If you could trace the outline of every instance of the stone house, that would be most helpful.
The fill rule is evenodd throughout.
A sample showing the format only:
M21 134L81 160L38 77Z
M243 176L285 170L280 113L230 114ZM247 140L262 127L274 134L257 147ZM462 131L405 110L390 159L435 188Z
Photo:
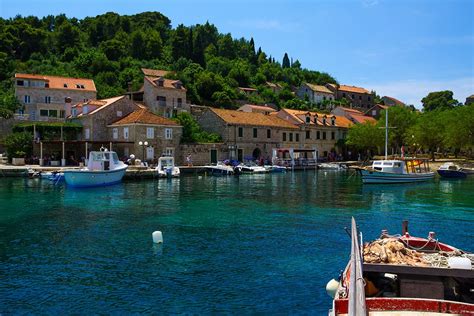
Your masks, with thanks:
M321 104L322 102L327 100L332 101L335 99L334 93L325 86L317 85L309 83L303 83L296 92L297 97L303 100L307 98L311 102L317 104Z
M23 106L14 117L18 119L32 121L65 121L70 114L72 105L79 102L85 102L96 99L97 92L93 79L75 78L53 76L17 73L14 78L15 96Z
M473 103L474 103L474 94L472 95L467 97L465 102L465 106L466 105Z
M300 136L296 144L292 145L295 151L306 152L316 152L318 157L327 157L332 152L338 152L337 143L340 139L345 139L348 129L352 124L348 119L342 116L338 116L333 114L326 114L309 111L287 109L283 109L278 112L277 116L282 119L298 127Z
M156 162L156 159L161 156L172 156L176 158L181 157L179 147L182 131L182 127L174 121L164 117L154 114L147 108L141 107L120 119L107 125L109 139L119 143L116 147L116 151L120 157L127 157L133 153L137 158L151 162ZM177 159L176 163L182 162Z
M257 113L268 114L273 113L278 111L269 106L265 105L264 106L260 105L246 104L237 109L237 111L248 112L253 112Z
M279 84L277 83L267 82L266 81L265 86L271 89L273 93L278 93L284 88Z
M376 104L365 113L366 116L368 116L372 117L379 120L381 111L386 109L390 106L380 104Z
M170 72L161 70L156 70L143 68L142 71L144 74L144 82L142 90L143 92L143 101L146 106L155 113L162 115L169 118L176 116L179 113L185 111L189 111L189 105L187 104L186 91L187 91L180 80L168 79L164 77Z
M85 141L103 141L108 143L110 139L107 126L131 113L140 107L132 101L126 96L119 96L107 99L89 101L79 105L76 105L72 110L72 115L70 116L70 120L77 122L83 126L82 134L80 138Z
M384 105L389 106L405 106L405 103L395 98L387 96L384 96L381 98Z
M326 87L334 93L336 100L346 99L349 103L350 107L358 108L365 111L369 109L374 105L374 95L369 91L363 88L359 87L344 85L330 84L326 84Z
M350 108L339 106L332 110L331 113L338 116L342 116L348 119L354 124L366 123L367 122L371 123L375 123L376 119L370 116L366 115L362 112L358 110Z
M216 162L219 160L232 159L241 161L260 158L271 159L274 149L291 146L299 140L298 131L298 127L274 115L267 115L260 113L209 108L198 118L198 122L203 130L219 134L222 138L224 145L228 148L228 152L222 152L215 150L210 150L209 157L211 162Z

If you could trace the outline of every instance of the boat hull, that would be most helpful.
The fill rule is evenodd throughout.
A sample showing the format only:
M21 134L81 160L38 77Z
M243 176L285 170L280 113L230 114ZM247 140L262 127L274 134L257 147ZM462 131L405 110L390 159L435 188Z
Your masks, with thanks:
M402 183L408 183L421 182L428 181L434 178L435 172L417 173L411 173L403 174L383 172L367 170L362 169L360 172L362 176L362 182L365 184L379 184Z
M77 170L70 170L64 171L64 177L66 184L70 187L81 188L106 186L116 184L121 182L127 168L123 168L119 169L106 171L99 171Z
M467 173L463 172L464 171L450 170L437 170L438 173L441 177L446 178L465 178L467 177Z
M234 169L233 171L232 167L228 167L210 166L206 166L205 168L206 172L208 172L212 175L222 176L226 175L230 175L234 174Z

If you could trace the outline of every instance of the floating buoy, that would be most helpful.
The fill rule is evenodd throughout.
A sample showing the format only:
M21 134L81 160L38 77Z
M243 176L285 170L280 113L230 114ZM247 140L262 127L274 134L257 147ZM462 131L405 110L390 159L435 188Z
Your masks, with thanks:
M153 232L152 236L154 244L155 243L163 243L163 239L162 232L160 231L155 231L156 232Z
M326 286L326 291L328 295L332 298L334 298L337 290L339 286L339 282L337 280L333 279L329 281Z

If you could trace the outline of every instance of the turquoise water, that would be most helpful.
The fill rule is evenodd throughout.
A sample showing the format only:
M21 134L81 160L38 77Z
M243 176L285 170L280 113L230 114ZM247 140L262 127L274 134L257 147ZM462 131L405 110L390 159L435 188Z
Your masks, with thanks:
M349 173L310 172L220 178L187 176L180 179L130 182L106 188L73 190L50 185L47 181L0 178L0 314L44 313L48 314L133 313L185 313L189 314L232 313L326 314L331 302L325 291L325 283L345 267L349 257L350 241L343 228L350 225L351 216L355 217L366 239L377 238L382 228L386 228L392 233L400 233L402 219L409 219L411 235L427 236L429 230L435 231L440 240L474 252L474 176L465 180L443 181L439 180L423 184L388 186L362 186L359 177ZM152 244L151 233L157 230L163 231L164 245Z

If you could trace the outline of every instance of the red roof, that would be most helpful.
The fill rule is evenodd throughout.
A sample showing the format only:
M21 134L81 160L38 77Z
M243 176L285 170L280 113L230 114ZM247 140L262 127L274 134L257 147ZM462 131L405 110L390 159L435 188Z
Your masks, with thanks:
M181 126L174 121L155 114L145 108L141 108L136 110L123 118L111 124L112 125L124 125L137 124L158 125Z
M356 114L351 114L351 117L354 122L359 123L367 123L365 122L375 123L376 121L374 118L369 116Z
M157 70L153 69L141 68L142 72L145 76L156 77L163 77L167 75L168 73L172 73L171 71L163 70Z
M350 92L354 93L369 94L371 93L367 90L363 88L359 87L343 85L340 85L338 89L340 91Z
M77 78L54 76L44 75L30 74L16 73L14 78L19 79L34 80L43 81L48 84L48 89L62 89L81 91L89 91L96 92L96 88L93 80L84 78Z
M164 77L153 77L145 76L145 80L149 81L153 86L161 88L173 89L182 90L186 91L180 80L165 79ZM159 80L163 82L163 86L159 86L158 84Z

